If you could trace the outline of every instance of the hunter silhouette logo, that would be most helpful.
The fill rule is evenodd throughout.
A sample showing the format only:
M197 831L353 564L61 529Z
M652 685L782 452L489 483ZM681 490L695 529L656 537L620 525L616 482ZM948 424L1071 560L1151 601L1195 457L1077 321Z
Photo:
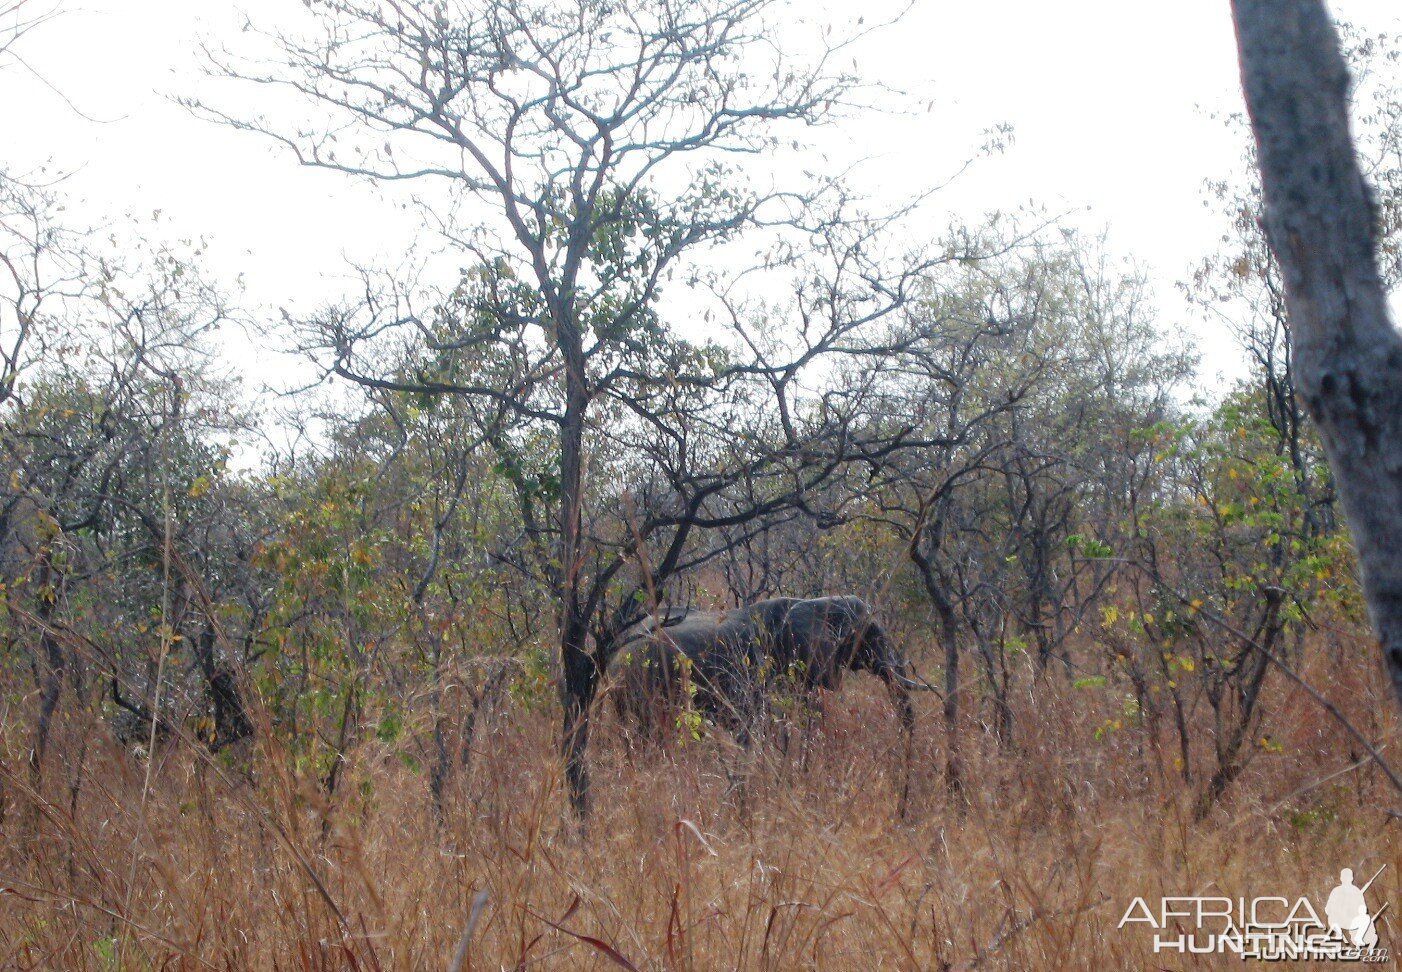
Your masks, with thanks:
M1346 932L1355 946L1372 949L1377 945L1377 935L1375 925L1376 917L1369 914L1364 893L1376 878L1377 874L1361 889L1353 885L1353 871L1346 867L1340 873L1340 883L1330 894L1325 907L1325 914L1331 931Z
M1387 866L1383 864L1363 886L1355 885L1353 869L1345 868L1339 872L1338 883L1329 893L1321 912L1306 895L1293 899L1274 895L1249 898L1190 896L1161 898L1156 910L1142 897L1136 897L1127 908L1117 928L1144 925L1153 930L1154 953L1205 954L1232 954L1241 958L1268 961L1301 960L1381 963L1390 960L1388 949L1379 945L1378 924L1390 906L1386 904L1371 912L1365 895Z

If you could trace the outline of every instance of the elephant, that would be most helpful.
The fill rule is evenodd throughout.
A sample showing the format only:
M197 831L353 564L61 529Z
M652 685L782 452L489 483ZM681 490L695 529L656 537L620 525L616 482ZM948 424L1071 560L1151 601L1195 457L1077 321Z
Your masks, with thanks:
M649 617L626 633L615 662L616 686L614 697L620 716L650 738L672 724L690 701L715 721L731 729L742 743L747 745L758 718L761 699L759 638L748 614L742 610L725 612L690 612L682 618L661 622Z
M740 744L748 746L776 694L788 689L802 700L811 700L819 689L837 690L846 671L868 671L885 681L908 741L915 722L910 692L931 688L911 678L907 662L875 618L869 605L862 598L850 595L812 598L776 597L722 612L690 612L679 618L646 618L623 634L617 655L615 700L620 716L649 734L669 724L668 715L679 712L689 697L697 709L733 732Z

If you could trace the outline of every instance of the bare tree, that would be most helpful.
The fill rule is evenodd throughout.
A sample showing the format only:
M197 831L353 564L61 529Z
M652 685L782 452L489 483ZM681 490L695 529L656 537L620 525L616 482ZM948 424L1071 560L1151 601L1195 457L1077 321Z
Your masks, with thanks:
M1358 165L1350 132L1347 69L1332 20L1321 0L1233 0L1246 100L1256 138L1264 194L1266 234L1282 270L1297 386L1321 433L1358 554L1370 611L1396 695L1402 701L1402 524L1402 337L1389 318L1386 293L1377 263L1377 205Z
M812 446L815 428L831 443L843 443L853 412L832 407L804 429L801 372L828 351L852 348L858 328L904 301L913 271L887 276L862 221L818 211L816 194L750 186L729 161L773 149L785 125L819 125L855 97L859 82L833 66L843 43L818 35L808 57L785 54L765 40L775 0L681 0L633 7L576 0L563 4L493 0L487 3L347 2L313 6L317 34L272 38L279 52L270 64L252 64L225 53L211 54L217 71L265 86L293 91L312 105L319 117L298 125L230 115L201 104L192 108L233 126L273 137L307 165L382 181L444 180L466 208L460 220L429 212L471 263L455 290L421 311L400 300L369 301L318 320L320 358L331 373L385 390L477 396L501 404L519 429L550 429L557 446L553 470L518 482L529 535L550 541L542 561L558 606L564 755L572 804L581 815L588 807L587 745L589 713L617 623L639 608L624 597L610 624L596 624L623 565L668 530L641 586L650 590L684 564L691 529L721 526L791 505L813 479L798 469L834 469L845 453ZM839 272L815 287L796 273L805 340L797 357L738 366L717 345L680 341L662 324L661 291L693 251L729 240L744 229L782 225L801 232ZM671 510L604 544L591 529L590 477L601 457L598 417L616 410L693 469L683 481L658 464ZM778 434L748 459L711 453L725 471L696 477L689 444L663 416L695 390L748 384L772 390ZM385 373L382 340L404 330L423 352L416 367ZM702 514L738 481L758 487L742 512ZM790 236L770 256L774 265L800 266L803 252ZM491 437L509 468L520 451L505 432Z
M36 786L42 778L45 755L67 683L82 702L94 675L144 682L135 695L160 683L158 655L169 653L178 627L213 617L172 563L175 537L197 543L176 526L195 480L222 463L217 428L208 421L211 388L200 338L226 316L220 297L171 252L157 252L153 267L128 270L93 256L81 234L70 239L36 221L36 240L9 246L14 239L0 234L0 253L30 252L29 269L48 264L42 241L64 240L74 248L61 266L85 269L63 273L51 290L42 271L29 279L32 328L15 359L27 380L0 403L0 451L12 472L0 489L0 574L8 606L35 647L28 655L38 691L30 764ZM198 637L187 628L206 691L226 730L247 728L232 673L218 660L212 632ZM83 614L103 632L100 643L72 623L70 594L87 591L92 606ZM154 613L170 637L151 638L122 625L134 615L146 623ZM132 711L154 716L159 707L131 704ZM42 361L28 357L36 346L51 352ZM80 349L68 336L84 333L88 344Z
M30 0L8 0L0 5L0 58L7 56L18 59L12 48L28 33L54 16L54 9L41 10ZM4 67L4 61L0 59L0 67Z
M936 618L938 640L944 655L943 715L946 740L945 784L956 800L964 797L960 701L967 688L961 685L961 613L976 582L958 566L966 552L958 548L967 510L959 501L965 488L993 467L1007 443L991 427L998 416L1017 407L1037 379L1043 362L1031 334L1040 308L1040 289L1022 280L1009 285L995 265L968 269L963 281L928 282L924 296L907 314L914 338L882 379L892 414L911 415L929 430L924 448L903 450L877 474L869 488L878 498L869 516L887 526L902 543Z

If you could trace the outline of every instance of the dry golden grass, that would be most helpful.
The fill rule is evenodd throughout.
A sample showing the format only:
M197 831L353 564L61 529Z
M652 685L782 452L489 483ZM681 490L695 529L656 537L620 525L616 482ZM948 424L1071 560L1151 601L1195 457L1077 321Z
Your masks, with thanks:
M1402 803L1370 765L1317 783L1356 760L1343 733L1303 693L1275 684L1267 727L1284 751L1261 751L1209 820L1196 825L1165 734L1156 746L1135 726L1094 739L1115 699L1050 678L1019 693L1017 747L1005 753L972 722L968 731L971 807L961 816L949 807L939 778L942 748L932 699L921 715L909 819L895 816L897 730L879 692L858 680L829 702L806 765L769 756L758 764L742 796L726 793L735 752L713 740L664 754L631 751L608 718L595 741L595 817L583 835L563 817L550 711L508 710L479 733L472 769L454 782L446 823L435 820L425 778L375 743L358 750L342 798L326 807L276 753L250 754L251 784L175 745L158 755L144 801L145 766L94 725L64 727L42 797L29 791L16 739L11 737L4 779L10 802L0 847L0 967L27 969L448 969L479 890L490 896L464 954L464 969L676 969L1214 969L1228 960L1154 957L1142 937L1115 929L1131 896L1194 893L1324 895L1341 865L1369 873L1389 863L1370 896L1402 904L1402 867L1387 810ZM1376 686L1370 661L1342 667L1315 664L1309 674L1375 740L1396 737L1392 703ZM1380 933L1396 952L1395 922Z

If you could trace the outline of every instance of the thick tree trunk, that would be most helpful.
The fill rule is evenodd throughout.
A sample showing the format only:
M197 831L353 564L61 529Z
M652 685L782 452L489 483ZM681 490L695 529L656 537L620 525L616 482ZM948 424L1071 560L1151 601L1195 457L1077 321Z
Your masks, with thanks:
M1377 269L1375 206L1357 163L1349 130L1346 68L1330 16L1322 0L1233 0L1246 100L1255 132L1264 193L1266 234L1281 268L1290 318L1295 371L1303 400L1320 429L1360 561L1365 595L1396 696L1402 703L1402 337L1389 320L1386 295Z
M214 736L209 742L212 749L218 750L252 734L253 728L242 699L242 695L235 674L221 663L216 654L217 633L212 623L207 623L193 644L196 658L206 683L206 689L213 708Z
M572 325L561 325L557 331L566 362L566 404L560 439L560 538L557 589L560 610L561 698L563 712L561 748L570 805L577 818L583 819L588 816L590 783L587 759L591 709L601 672L588 649L588 619L583 608L582 537L584 437L588 397L584 358L577 331Z
M587 629L581 618L573 614L567 616L562 627L562 649L563 675L561 685L563 716L561 745L570 807L580 820L588 816L590 804L590 782L587 756L590 728L590 713L598 681L598 672L594 659L587 649Z

